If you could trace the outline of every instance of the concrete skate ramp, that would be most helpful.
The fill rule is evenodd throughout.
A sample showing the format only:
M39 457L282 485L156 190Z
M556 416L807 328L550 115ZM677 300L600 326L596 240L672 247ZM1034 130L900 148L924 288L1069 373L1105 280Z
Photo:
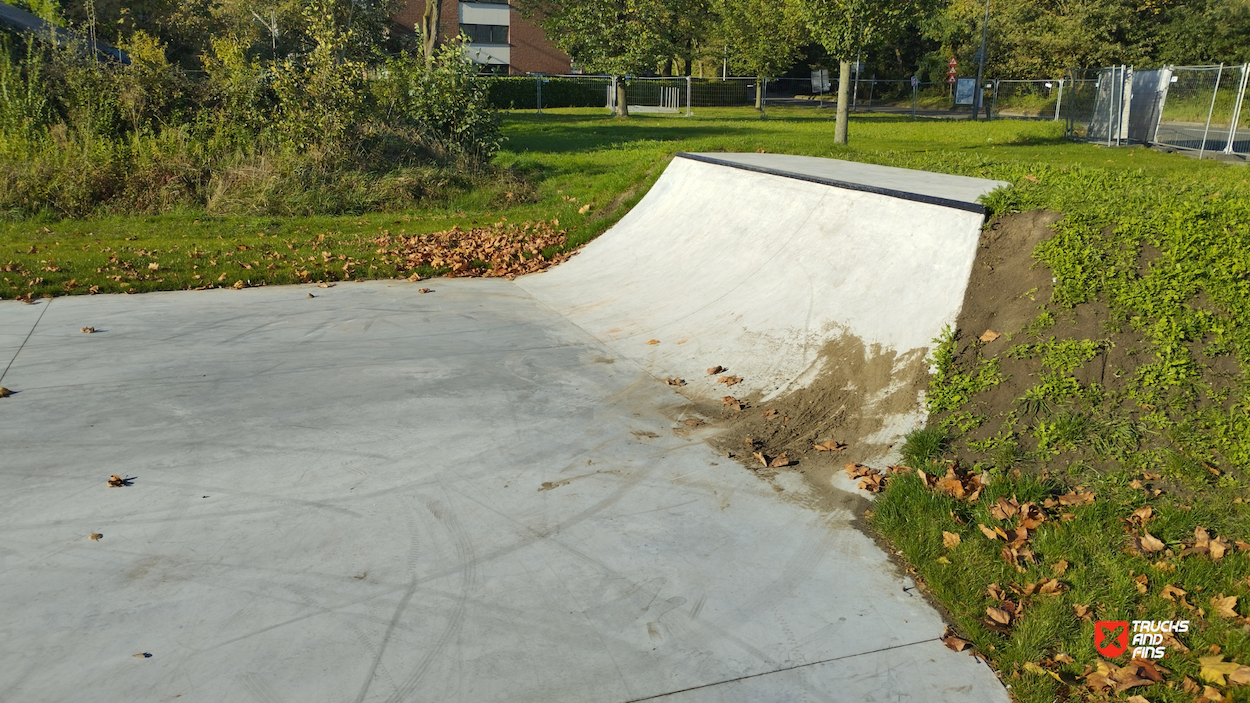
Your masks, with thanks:
M942 646L943 621L906 576L854 524L851 509L813 510L802 499L812 489L795 471L766 481L710 448L719 430L680 423L692 403L656 379L656 371L685 373L706 352L742 367L758 393L795 382L823 335L858 334L882 344L920 345L955 309L911 290L957 302L963 288L977 216L959 209L918 209L951 243L908 220L888 228L872 221L869 197L889 220L895 208L942 208L930 204L679 158L637 211L565 267L517 281L465 279L61 298L28 305L0 300L0 383L18 392L0 403L0 701L344 703L640 703L932 701L1006 703L1008 695L987 665ZM856 285L872 291L883 324L851 292ZM891 311L893 296L933 318ZM125 488L106 487L110 473L133 479ZM788 329L808 336L801 345L782 339Z
M681 154L673 161L645 198L611 230L587 246L574 260L546 273L521 279L521 287L659 378L684 378L683 394L712 401L727 393L765 401L810 383L832 366L848 362L829 350L861 347L868 356L888 354L897 371L884 387L864 387L858 413L877 414L873 442L883 450L924 418L917 388L899 386L907 368L921 364L932 340L957 318L975 254L984 212L976 199L1007 183L811 157L764 154ZM705 371L718 364L743 381L730 389ZM910 392L912 402L875 408L878 401L897 392Z

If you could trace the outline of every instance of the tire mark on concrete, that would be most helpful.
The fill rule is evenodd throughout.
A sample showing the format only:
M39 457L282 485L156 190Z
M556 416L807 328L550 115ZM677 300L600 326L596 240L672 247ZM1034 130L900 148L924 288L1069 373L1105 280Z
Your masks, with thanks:
M409 583L388 624L385 632L374 653L373 661L356 699L356 703L362 703L375 679L380 668L385 672L381 662L383 655L403 613L414 595L417 588L416 565L419 552L419 530L415 520L414 511L408 510L405 514L410 534L410 546L407 561L408 572L410 576Z
M454 510L445 507L435 499L427 500L427 507L444 525L455 546L457 561L466 566L461 570L460 591L455 607L436 644L429 650L400 687L387 699L387 703L401 703L409 697L432 666L435 660L462 628L467 610L468 597L476 576L476 561L472 544L467 531L460 522Z

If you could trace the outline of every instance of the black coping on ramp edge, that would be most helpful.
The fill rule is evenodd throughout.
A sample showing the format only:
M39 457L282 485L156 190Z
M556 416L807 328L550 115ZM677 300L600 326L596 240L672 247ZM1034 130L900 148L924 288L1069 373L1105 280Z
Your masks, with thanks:
M921 194L852 182L833 179L812 175L719 159L700 154L678 152L675 156L700 162L800 180L846 189L865 192L934 205L962 210L984 215L986 211L983 205L978 203Z

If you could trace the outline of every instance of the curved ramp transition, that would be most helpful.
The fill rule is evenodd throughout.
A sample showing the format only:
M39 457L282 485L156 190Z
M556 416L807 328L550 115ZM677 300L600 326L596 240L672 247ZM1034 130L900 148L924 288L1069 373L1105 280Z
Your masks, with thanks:
M859 461L880 460L900 436L924 420L922 397L927 369L924 360L932 339L957 318L973 262L984 213L976 199L1007 183L820 158L766 154L680 154L631 213L572 260L545 273L524 277L517 282L534 296L657 377L684 379L682 392L696 401L718 403L726 393L767 403L816 384L829 392L854 389L833 399L842 430L855 434ZM743 379L732 387L718 382L724 374ZM706 374L714 366L726 366L726 373Z

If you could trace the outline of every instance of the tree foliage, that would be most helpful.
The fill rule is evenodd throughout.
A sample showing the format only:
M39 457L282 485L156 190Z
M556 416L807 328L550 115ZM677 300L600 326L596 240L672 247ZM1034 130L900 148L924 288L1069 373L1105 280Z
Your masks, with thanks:
M524 13L537 18L549 38L586 71L619 75L652 73L662 62L670 60L675 53L671 34L665 31L672 14L666 0L521 0L520 5Z
M729 61L732 70L741 75L768 77L780 75L786 72L802 54L803 45L807 40L806 27L795 3L787 0L719 0L717 7L720 20L720 34L731 49Z

